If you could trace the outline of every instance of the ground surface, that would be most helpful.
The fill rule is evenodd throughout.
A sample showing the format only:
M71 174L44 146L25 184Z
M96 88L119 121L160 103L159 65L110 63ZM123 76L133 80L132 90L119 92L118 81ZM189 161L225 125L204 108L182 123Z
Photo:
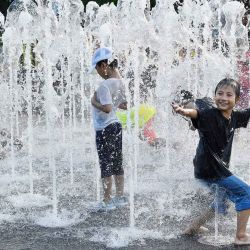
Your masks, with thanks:
M49 142L41 127L39 131L35 131L32 164L33 170L31 178L29 166L28 148L24 142L24 147L20 152L16 152L14 161L15 175L11 174L13 163L10 156L0 162L0 250L60 250L97 249L125 249L132 250L143 249L147 250L168 249L172 250L177 249L197 250L204 249L238 249L231 244L218 247L212 245L224 241L228 243L232 242L235 229L235 212L232 204L226 217L219 217L207 224L210 231L202 241L208 241L210 245L200 243L201 238L189 238L180 236L187 224L191 222L192 218L201 213L210 203L212 199L211 194L193 179L192 159L195 148L194 137L190 134L164 149L153 149L141 141L135 158L129 151L130 147L125 134L124 138L125 170L125 192L128 197L135 196L129 206L107 213L92 213L91 209L96 202L101 191L97 176L99 170L96 158L94 144L89 142L82 131L74 131L73 136L74 145L70 143L70 137L67 131L66 140L62 141L62 132L54 131L53 157L55 166L49 157ZM233 170L248 181L249 175L249 146L247 137L243 135L246 142L235 148L233 160L234 166ZM33 194L29 192L31 180L33 180ZM218 225L218 238L215 238L215 229ZM134 162L136 162L137 169L134 173ZM137 178L130 178L135 172ZM53 173L53 165L56 169L54 177ZM250 249L250 247L240 247L240 249ZM55 187L52 182L56 181ZM190 144L185 142L190 140ZM181 152L190 152L185 154Z

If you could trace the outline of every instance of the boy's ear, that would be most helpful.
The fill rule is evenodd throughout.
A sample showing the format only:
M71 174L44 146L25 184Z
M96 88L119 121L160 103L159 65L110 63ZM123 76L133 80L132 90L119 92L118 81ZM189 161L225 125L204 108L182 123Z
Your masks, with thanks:
M238 97L235 98L235 103L237 103L238 102L240 98Z

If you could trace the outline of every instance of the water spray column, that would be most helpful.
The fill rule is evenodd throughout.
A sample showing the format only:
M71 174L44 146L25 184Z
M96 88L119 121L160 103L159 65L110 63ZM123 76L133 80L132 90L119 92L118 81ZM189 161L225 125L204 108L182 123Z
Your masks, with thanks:
M13 37L16 32L16 27L8 26L5 31L3 35L3 49L4 59L3 64L4 70L1 75L2 76L1 81L6 84L2 84L2 87L4 87L5 95L2 94L2 100L3 104L2 109L3 113L5 111L4 115L1 119L2 124L9 124L10 130L11 157L10 160L11 170L11 174L13 178L16 173L16 162L14 150L15 119L16 113L16 109L18 109L18 103L15 97L16 95L17 69L18 60L21 53L20 46L21 48L20 39L13 40ZM18 126L18 124L15 125Z
M129 194L130 214L130 227L133 228L135 227L135 218L134 209L135 211L134 202L134 169L133 165L132 156L134 153L133 149L133 145L129 145L128 148L128 152L127 152L129 156L128 158L129 174ZM133 143L132 125L131 118L131 104L130 106L131 101L129 97L128 99L128 103L127 122L127 129L129 138L128 139L128 143ZM126 84L127 91L125 92L129 93L128 84Z
M27 101L28 105L27 109L28 119L28 157L29 173L30 193L33 194L33 159L32 161L33 155L33 132L32 103L32 80L31 73L32 75L31 66L31 59L30 57L31 53L30 44L29 42L24 46L26 46L25 53L25 58L24 62L26 67L26 79Z
M218 15L218 19L217 24L218 22L218 28L217 26L218 30L218 51L221 55L222 50L221 41L222 25L222 23L220 19L221 19L222 15L222 5L220 0L218 2L218 10L217 8Z
M61 113L62 117L62 138L64 145L66 141L65 124L65 103L66 97L64 85L64 72L65 68L64 67L64 58L62 55L59 60L60 60L60 70L61 68L60 75L60 89L62 97L63 102L62 103L62 115Z
M84 71L85 73L84 67L84 63L85 53L86 53L84 49L83 43L80 44L82 54L80 54L80 86L81 104L81 127L83 127L84 126L86 121L85 120L85 111L84 111L86 106L88 106L84 103L86 103L85 95L84 94L85 90L84 77Z
M140 85L140 72L139 68L143 68L144 59L141 51L139 50L143 48L138 48L138 43L137 41L134 45L132 57L134 68L133 67L134 75L134 97L135 117L134 116L135 123L134 127L133 146L133 166L134 164L133 173L133 179L134 185L133 192L137 190L137 186L138 182L137 178L138 172L138 165L139 145L138 139L139 129L139 115L140 95L140 89L139 91Z
M166 58L162 57L159 62L159 82L161 82L165 85L167 82L170 86L160 89L161 92L158 91L158 93L162 93L162 98L164 98L163 103L166 103L163 108L165 112L166 116L166 122L164 125L166 130L166 134L165 159L165 165L168 178L169 186L169 197L168 201L170 212L173 210L174 199L173 190L172 188L174 183L173 182L173 178L171 178L172 172L172 164L170 158L170 150L172 138L170 123L172 119L171 107L167 106L172 100L170 100L171 94L171 89L172 87L169 82L168 78L164 72L168 72L172 71L165 68L172 64L170 64L167 57ZM165 89L165 91L161 90Z
M53 136L52 129L53 129L51 120L52 118L51 110L50 109L52 104L52 100L51 95L53 79L52 78L52 72L51 67L52 67L51 63L49 59L49 52L46 56L46 64L44 65L46 70L45 76L46 94L45 106L46 108L46 117L47 133L49 141L49 148L48 146L49 152L48 151L49 157L49 167L52 171L52 180L53 200L53 213L56 218L58 213L57 208L57 202L58 204L57 195L57 184L56 167L54 155L54 149L55 151L53 140Z
M13 140L14 134L14 124L13 120L14 116L13 114L14 110L14 106L13 99L14 93L13 88L14 90L13 84L14 86L14 80L13 76L14 76L13 68L11 67L9 71L9 88L10 106L10 127L11 139L10 137L11 145L11 164L12 168L11 169L12 177L14 177L15 173L15 167L16 165L14 151L14 138ZM14 58L11 55L11 51L10 49L9 54L10 58ZM12 64L10 61L10 65L12 66L14 62Z
M68 151L70 163L70 183L73 184L74 182L74 177L73 160L73 147L72 149L73 141L73 121L74 117L73 112L73 94L74 94L72 90L73 86L72 85L72 78L70 74L71 72L70 61L70 57L68 57L68 67L66 71L66 81L68 86L69 94L69 118L68 116L69 122L69 151Z
M16 135L18 139L20 135L19 120L19 102L18 89L16 88L17 89L13 88L16 90L14 90L15 92L13 93L14 97L15 113L15 121ZM13 71L12 75L13 79L13 83L15 83L15 85L13 86L17 87L17 62L13 62L12 67L12 71Z
M74 95L75 87L73 83L72 76L73 78L73 64L72 66L73 61L73 57L72 55L73 51L71 51L71 47L74 47L71 40L70 30L71 30L69 23L71 21L70 14L68 10L70 9L70 3L65 2L64 19L66 39L65 45L66 51L67 64L66 67L66 81L69 97L69 118L68 116L69 122L69 147L68 151L69 157L70 163L69 161L70 167L70 180L71 186L74 182L74 178L73 149L73 127L75 127L74 123L75 125L74 118L75 120L74 111L74 100L75 102Z
M128 157L129 180L129 193L130 215L130 227L133 228L135 227L135 206L134 202L135 184L135 179L136 179L135 175L137 171L137 153L135 152L136 148L136 142L138 134L136 131L138 131L138 103L137 106L134 98L134 103L135 108L134 112L135 116L134 118L135 122L135 126L132 130L131 111L131 103L133 103L131 99L131 91L129 88L129 81L125 82L125 87L128 105L127 106L128 111L127 114L127 120L128 144L129 144L127 153ZM134 70L134 77L138 77L137 73L138 63L138 50L137 45L135 42L133 45L129 45L130 50L134 52L130 55L127 55L127 60L125 76L129 74L128 73L131 69L131 65L135 65L132 69ZM135 89L135 84L134 87L134 97L137 91ZM134 83L138 82L134 78Z
M53 87L52 66L52 62L50 60L52 54L50 50L53 40L52 36L48 30L44 30L45 35L42 41L38 41L44 44L42 53L44 54L43 67L43 72L45 83L45 103L46 125L48 140L48 148L49 168L52 172L52 194L53 204L52 202L53 210L53 214L56 218L58 214L57 184L56 167L54 152L55 148L53 132L53 117L52 113L51 108L53 104L52 99L52 94L54 90ZM48 22L46 27L51 28L51 21L46 12L48 7L44 7L43 12L44 10L44 19ZM48 4L51 5L51 3Z

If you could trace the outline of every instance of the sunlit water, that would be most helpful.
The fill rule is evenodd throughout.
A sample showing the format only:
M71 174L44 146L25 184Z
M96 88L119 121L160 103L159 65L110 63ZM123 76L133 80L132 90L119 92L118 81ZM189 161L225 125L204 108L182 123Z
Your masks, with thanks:
M86 13L80 0L63 0L45 5L39 0L37 5L26 0L18 2L9 9L4 27L3 42L3 61L1 65L0 85L1 97L1 128L6 128L12 136L6 157L0 161L0 220L1 232L27 226L29 232L36 228L36 235L30 238L36 243L36 237L46 240L47 235L53 229L52 238L56 239L64 236L101 244L108 247L121 247L131 245L144 245L147 239L167 241L178 236L194 216L207 207L212 198L208 190L194 180L192 161L198 139L197 133L189 130L186 121L178 116L173 116L169 105L176 90L182 88L190 90L197 96L212 95L214 87L218 81L227 76L238 78L236 57L241 56L242 61L248 48L247 39L247 29L240 22L244 9L240 3L225 1L187 1L177 14L173 8L173 1L159 1L151 11L147 1L118 1L118 5L104 5L100 7L93 1L86 6ZM90 210L102 196L99 168L95 146L95 138L91 118L90 98L101 79L96 75L87 73L93 51L98 46L111 46L119 60L126 87L129 104L137 106L142 101L146 100L157 107L158 113L155 123L159 136L167 139L167 146L159 149L152 148L147 143L137 139L138 126L124 131L125 194L133 197L131 205L110 213L94 213ZM232 162L233 172L249 182L249 130L240 131L236 136ZM235 214L233 206L226 218L217 217L218 223L211 222L208 226L210 230L209 236L200 242L208 243L213 241L214 245L225 245L220 236L232 237L235 227ZM12 146L14 137L22 140L24 147L18 151ZM221 43L214 44L216 37L227 42L227 48ZM184 46L187 56L181 57L178 53ZM143 80L148 89L140 94ZM219 22L217 18L223 15L226 23ZM7 235L3 244L10 242ZM13 240L15 246L18 241Z

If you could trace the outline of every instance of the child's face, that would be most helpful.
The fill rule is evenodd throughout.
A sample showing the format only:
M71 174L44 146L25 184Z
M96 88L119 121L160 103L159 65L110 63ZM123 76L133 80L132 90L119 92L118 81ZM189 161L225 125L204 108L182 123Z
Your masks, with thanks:
M96 65L96 67L95 67L98 74L104 79L108 78L107 77L107 67L103 62L100 66Z
M218 88L214 98L215 100L216 105L219 110L224 111L231 111L234 107L237 101L238 101L238 97L237 99L234 89L230 86L226 86L226 85L219 88Z

